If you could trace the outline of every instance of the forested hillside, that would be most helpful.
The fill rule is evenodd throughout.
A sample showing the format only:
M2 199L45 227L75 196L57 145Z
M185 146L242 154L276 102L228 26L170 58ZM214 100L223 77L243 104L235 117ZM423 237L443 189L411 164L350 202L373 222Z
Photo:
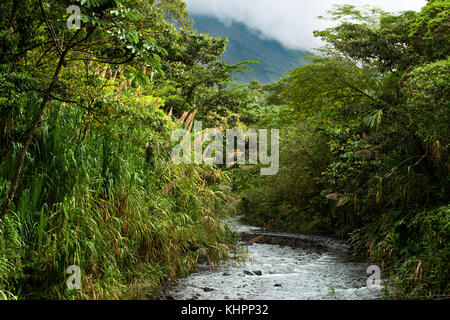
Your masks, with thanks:
M243 61L255 61L260 62L249 67L252 72L241 73L234 75L238 83L247 83L256 80L265 84L271 83L286 75L288 71L306 62L303 58L307 55L305 52L285 48L282 44L275 40L267 39L255 31L251 30L244 24L235 22L225 23L214 17L198 15L194 15L190 17L194 22L193 28L199 32L204 32L215 36L228 37L227 48L223 56L222 60L230 64L234 64Z
M206 262L212 268L224 262L244 258L239 238L225 219L239 212L247 223L281 230L324 234L348 240L354 260L378 264L388 279L385 298L448 299L450 248L449 160L450 84L450 0L430 0L420 12L408 11L396 14L373 10L361 10L349 5L336 7L328 16L337 22L335 27L314 33L326 43L321 56L311 56L306 66L300 63L285 76L268 85L255 81L240 85L234 84L234 76L248 67L246 63L226 60L227 39L194 30L183 0L152 1L132 0L5 0L0 3L0 254L0 299L151 299L170 280L196 272L199 263ZM203 120L203 128L214 128L225 136L225 129L280 129L280 169L275 176L260 175L261 164L179 164L171 160L177 140L172 137L177 128L187 130L181 140L196 138L194 120ZM83 277L79 290L70 290L66 284L68 266L79 266ZM81 9L80 24L66 9L75 3ZM272 66L283 69L288 65L274 60ZM278 73L263 69L272 76Z

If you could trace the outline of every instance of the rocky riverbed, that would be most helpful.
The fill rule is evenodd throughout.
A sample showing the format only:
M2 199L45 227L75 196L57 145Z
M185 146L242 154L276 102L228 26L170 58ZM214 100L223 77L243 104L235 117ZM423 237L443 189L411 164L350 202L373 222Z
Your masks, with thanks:
M344 242L326 237L266 231L262 229L235 223L236 229L241 233L243 242L247 244L250 261L244 264L238 264L232 263L213 270L207 265L200 265L197 272L184 279L178 280L166 289L163 295L162 299L192 300L320 300L327 299L358 300L377 299L382 291L367 288L366 283L368 276L366 272L367 268L365 264L351 262L348 258L348 248Z

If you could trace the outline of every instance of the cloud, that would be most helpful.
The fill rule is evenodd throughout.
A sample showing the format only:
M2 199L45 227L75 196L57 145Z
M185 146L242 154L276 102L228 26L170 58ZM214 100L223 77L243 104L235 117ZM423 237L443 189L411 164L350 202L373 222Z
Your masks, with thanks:
M418 10L426 4L426 0L185 0L188 6L188 10L192 14L213 16L226 23L239 22L246 24L250 29L259 32L262 36L279 41L288 48L299 49L310 49L319 47L321 44L320 40L313 37L312 32L327 27L327 22L316 18L321 15L326 15L326 11L332 8L334 4L352 4L358 6L367 5L379 7L386 11L393 11Z

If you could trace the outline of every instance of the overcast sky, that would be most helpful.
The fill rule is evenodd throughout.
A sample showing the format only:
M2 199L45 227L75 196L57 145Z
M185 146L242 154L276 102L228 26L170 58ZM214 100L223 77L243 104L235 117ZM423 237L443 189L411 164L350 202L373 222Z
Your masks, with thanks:
M244 23L252 29L260 32L262 36L278 40L288 48L301 49L311 49L321 46L320 40L314 38L312 34L313 30L323 29L327 22L316 18L321 15L326 15L326 11L332 8L334 4L352 4L358 6L369 5L379 7L386 11L393 11L418 10L425 5L426 0L184 0L188 5L188 11L194 14L212 15L227 23L234 21Z

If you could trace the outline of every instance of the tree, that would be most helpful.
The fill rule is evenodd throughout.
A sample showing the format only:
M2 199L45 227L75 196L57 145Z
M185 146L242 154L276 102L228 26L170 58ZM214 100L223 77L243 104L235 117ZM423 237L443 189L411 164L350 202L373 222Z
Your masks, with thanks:
M418 15L416 21L411 25L409 35L410 40L415 51L422 57L422 61L427 61L429 62L444 59L450 55L449 47L450 37L450 18L449 14L450 10L450 1L446 0L429 0L428 3Z
M150 37L162 29L170 29L171 23L166 20L166 16L184 18L184 3L177 1L171 1L170 5L162 5L154 1L120 0L79 0L83 23L80 29L68 31L64 18L67 14L66 9L69 5L68 1L49 1L43 0L35 1L19 0L3 3L2 21L9 21L9 24L3 23L0 38L13 62L9 65L10 71L25 72L36 80L35 90L39 93L40 105L27 133L8 196L3 206L1 217L6 215L13 201L26 155L43 113L51 100L59 100L73 103L89 109L92 105L92 99L85 104L83 97L77 101L70 100L71 92L76 91L76 84L70 74L74 72L85 72L87 82L91 78L90 74L102 67L105 72L107 67L128 66L128 75L138 85L145 84L148 80L145 74L135 66L148 67L158 69L161 61L159 54L166 53ZM93 91L101 91L105 84L90 81L89 85ZM9 32L11 40L4 40L8 37L5 32ZM9 19L3 19L7 14L11 14ZM11 120L3 119L3 123ZM61 79L60 74L66 74Z
M226 38L214 37L208 34L201 34L187 27L185 27L170 36L161 38L157 41L159 45L165 49L167 53L163 68L166 77L156 79L154 89L158 91L167 98L165 107L168 112L171 108L175 115L180 116L183 112L192 108L198 108L205 109L201 105L202 100L197 94L201 95L203 91L210 89L213 91L217 88L223 88L229 85L233 80L232 75L237 72L241 72L247 70L246 65L252 62L244 62L233 65L229 65L220 60L225 52L228 40Z
M450 145L450 130L448 125L450 121L450 56L446 59L415 68L412 72L408 74L408 78L403 89L407 97L406 108L411 117L413 124L417 129L418 134L423 140L432 144L435 151L435 156L438 156L443 150L447 150Z
M353 6L338 6L335 11L330 12L332 20L345 20L337 26L321 31L315 31L314 34L329 44L324 51L330 55L334 55L351 58L354 62L375 66L379 72L385 73L400 70L405 70L416 60L416 56L411 53L411 45L409 35L409 27L415 20L417 13L413 11L404 12L398 15L391 15L377 9L362 11Z
M377 79L376 74L368 68L355 66L350 60L335 58L321 58L317 57L312 59L313 64L302 66L291 71L290 76L286 78L287 85L281 95L285 101L289 101L298 112L310 114L323 111L333 113L334 110L340 110L353 108L353 112L360 111L361 105L367 104L380 108L383 104L377 98L374 90Z

